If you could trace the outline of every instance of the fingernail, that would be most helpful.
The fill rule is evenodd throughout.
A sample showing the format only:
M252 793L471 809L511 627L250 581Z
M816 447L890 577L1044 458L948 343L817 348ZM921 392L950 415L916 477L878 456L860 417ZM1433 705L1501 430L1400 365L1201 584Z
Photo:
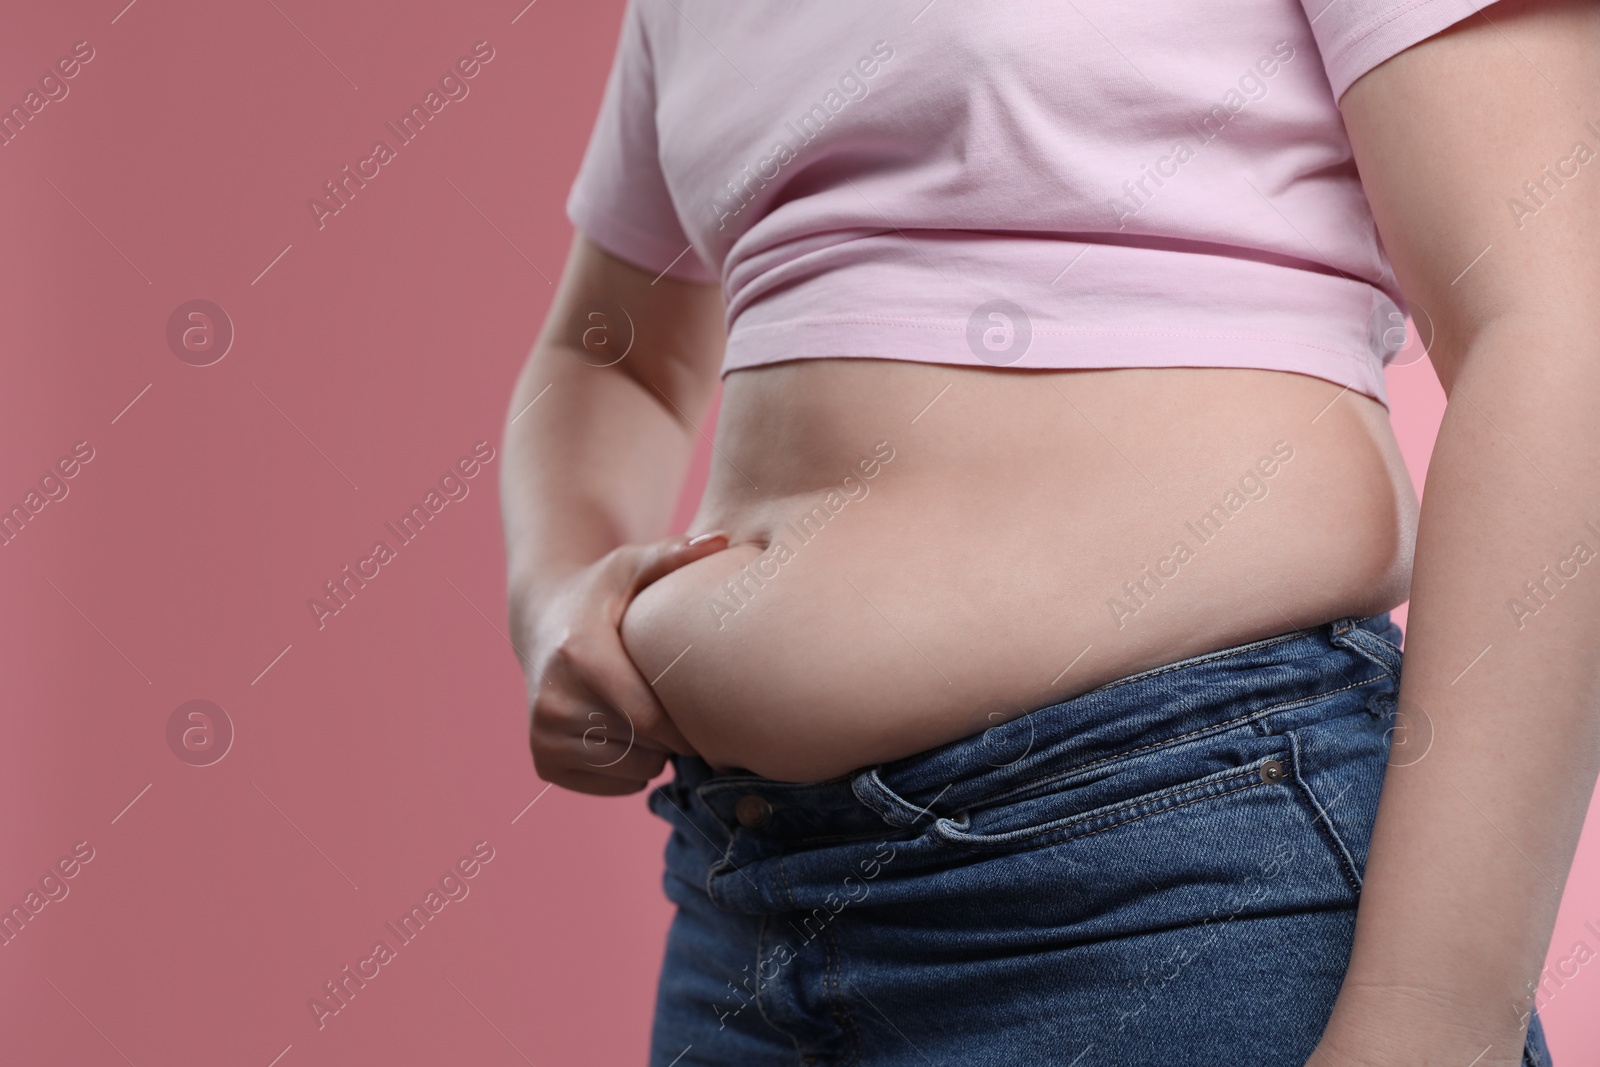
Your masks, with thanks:
M719 538L726 539L728 535L722 531L712 531L695 536L687 542L686 547L692 547Z

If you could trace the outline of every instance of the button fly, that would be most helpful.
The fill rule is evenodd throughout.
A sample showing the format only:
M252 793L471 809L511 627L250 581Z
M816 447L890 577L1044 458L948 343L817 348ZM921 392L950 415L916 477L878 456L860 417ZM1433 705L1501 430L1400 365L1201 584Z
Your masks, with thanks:
M1263 783L1271 784L1282 780L1287 775L1287 768L1283 761L1275 759L1268 759L1260 766L1260 776Z
M757 829L765 826L772 821L773 811L771 804L763 797L752 794L739 797L735 805L735 814L738 822L746 828Z

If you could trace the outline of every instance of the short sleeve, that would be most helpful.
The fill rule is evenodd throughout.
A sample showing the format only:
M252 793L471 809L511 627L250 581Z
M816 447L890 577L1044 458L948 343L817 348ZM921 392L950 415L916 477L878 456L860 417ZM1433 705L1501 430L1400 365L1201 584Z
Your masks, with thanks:
M566 205L567 216L580 231L609 252L645 270L684 281L710 283L721 281L694 252L679 220L661 169L656 128L656 98L651 58L636 0L627 0L622 30L598 116Z
M1489 6L1495 0L1300 0L1315 36L1336 101L1357 78L1392 56Z

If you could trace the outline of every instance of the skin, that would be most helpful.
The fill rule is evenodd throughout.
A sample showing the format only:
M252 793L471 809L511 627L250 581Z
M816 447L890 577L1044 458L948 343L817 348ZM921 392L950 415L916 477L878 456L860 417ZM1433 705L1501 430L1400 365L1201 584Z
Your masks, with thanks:
M1147 667L1346 615L1370 615L1405 601L1417 502L1381 403L1312 376L1225 367L1018 372L869 359L801 360L727 375L708 485L691 530L725 534L695 547L660 537L697 432L683 414L704 409L720 356L720 300L706 287L655 281L579 237L551 319L518 384L503 467L514 637L528 657L535 765L546 779L585 790L604 769L607 792L641 789L671 751L694 751L718 767L744 767L781 780L815 780L922 751ZM596 354L574 351L566 318L601 296L627 309L638 336L626 359L601 369ZM727 580L766 556L770 581L750 581L737 613L718 612ZM803 543L793 531L835 488L837 512ZM1189 563L1171 560L1178 539L1196 545ZM771 562L779 539L794 552L788 563ZM1188 528L1210 514L1210 542ZM1111 601L1143 606L1119 616ZM1122 583L1147 582L1136 600Z
M1140 669L1345 614L1371 614L1403 601L1415 500L1380 404L1309 376L1231 369L1014 372L873 360L807 360L727 377L711 480L693 528L727 530L731 548L683 567L642 592L622 619L623 642L688 740L714 765L741 766L785 781L826 778L958 739ZM1120 585L1156 568L1181 537L1195 546L1191 563L1169 560L1163 585L1149 581L1145 607L1120 617L1108 606L1113 596L1133 604ZM736 613L711 606L735 604L724 583L758 559L775 537L794 553L788 562L767 561L765 585L746 580ZM1238 494L1207 545L1186 529L1244 479L1256 498ZM845 472L875 460L874 445L891 458L844 498ZM833 486L838 516L820 524L811 511ZM809 512L814 516L804 543L793 531ZM1253 412L1250 418L1218 418L1233 409Z
M1351 965L1315 1064L1349 1064L1517 1064L1529 1009L1600 762L1600 581L1572 580L1521 625L1507 605L1543 567L1567 556L1578 539L1600 549L1585 520L1600 524L1600 423L1592 414L1600 389L1600 174L1585 168L1518 229L1506 201L1583 139L1600 148L1583 123L1600 117L1600 4L1503 2L1388 61L1354 84L1340 102L1375 218L1402 285L1441 325L1429 355L1450 400L1432 456L1419 524L1400 705L1426 755L1388 772L1370 852Z
M539 776L582 793L619 794L642 790L674 750L791 781L828 777L958 738L1137 670L1346 615L1370 615L1411 599L1401 706L1403 734L1427 755L1389 770L1370 856L1351 967L1314 1064L1517 1064L1529 1001L1599 765L1600 580L1573 579L1530 621L1506 607L1543 565L1566 556L1600 514L1600 424L1587 410L1600 392L1600 327L1592 294L1600 273L1600 160L1517 227L1505 204L1600 118L1600 17L1594 4L1507 1L1379 65L1346 92L1340 103L1385 246L1408 295L1436 327L1429 357L1450 398L1420 513L1381 404L1318 378L1284 372L1215 368L1016 371L863 359L805 360L732 372L725 380L709 484L691 528L703 541L663 537L715 383L724 340L718 289L651 277L577 237L551 311L510 403L501 474L512 634L527 671L531 747ZM1130 618L1107 605L1252 470L1264 495L1249 497ZM833 488L837 512L730 613L712 608L726 580L758 560ZM859 465L882 441L894 454L869 478ZM632 330L614 313L591 319L586 303L600 298L624 309ZM1260 464L1280 441L1293 450L1269 478Z

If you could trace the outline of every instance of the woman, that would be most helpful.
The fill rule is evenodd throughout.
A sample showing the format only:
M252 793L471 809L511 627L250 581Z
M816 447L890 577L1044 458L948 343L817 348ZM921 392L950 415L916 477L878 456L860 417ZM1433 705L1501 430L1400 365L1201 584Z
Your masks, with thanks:
M1595 652L1600 582L1580 577L1600 538L1599 322L1600 178L1585 172L1600 140L1600 9L1578 0L1333 0L1237 0L1217 5L814 3L756 10L698 0L631 0L604 102L567 208L579 232L547 322L510 403L503 482L512 629L529 677L532 747L539 776L582 793L629 794L674 763L649 805L673 824L664 886L676 905L656 1011L651 1064L1181 1063L1543 1065L1535 986L1597 767ZM1401 347L1406 299L1449 400L1420 513L1389 422L1382 370ZM709 483L687 538L663 538L719 369L725 377ZM1392 608L1411 599L1404 681Z

